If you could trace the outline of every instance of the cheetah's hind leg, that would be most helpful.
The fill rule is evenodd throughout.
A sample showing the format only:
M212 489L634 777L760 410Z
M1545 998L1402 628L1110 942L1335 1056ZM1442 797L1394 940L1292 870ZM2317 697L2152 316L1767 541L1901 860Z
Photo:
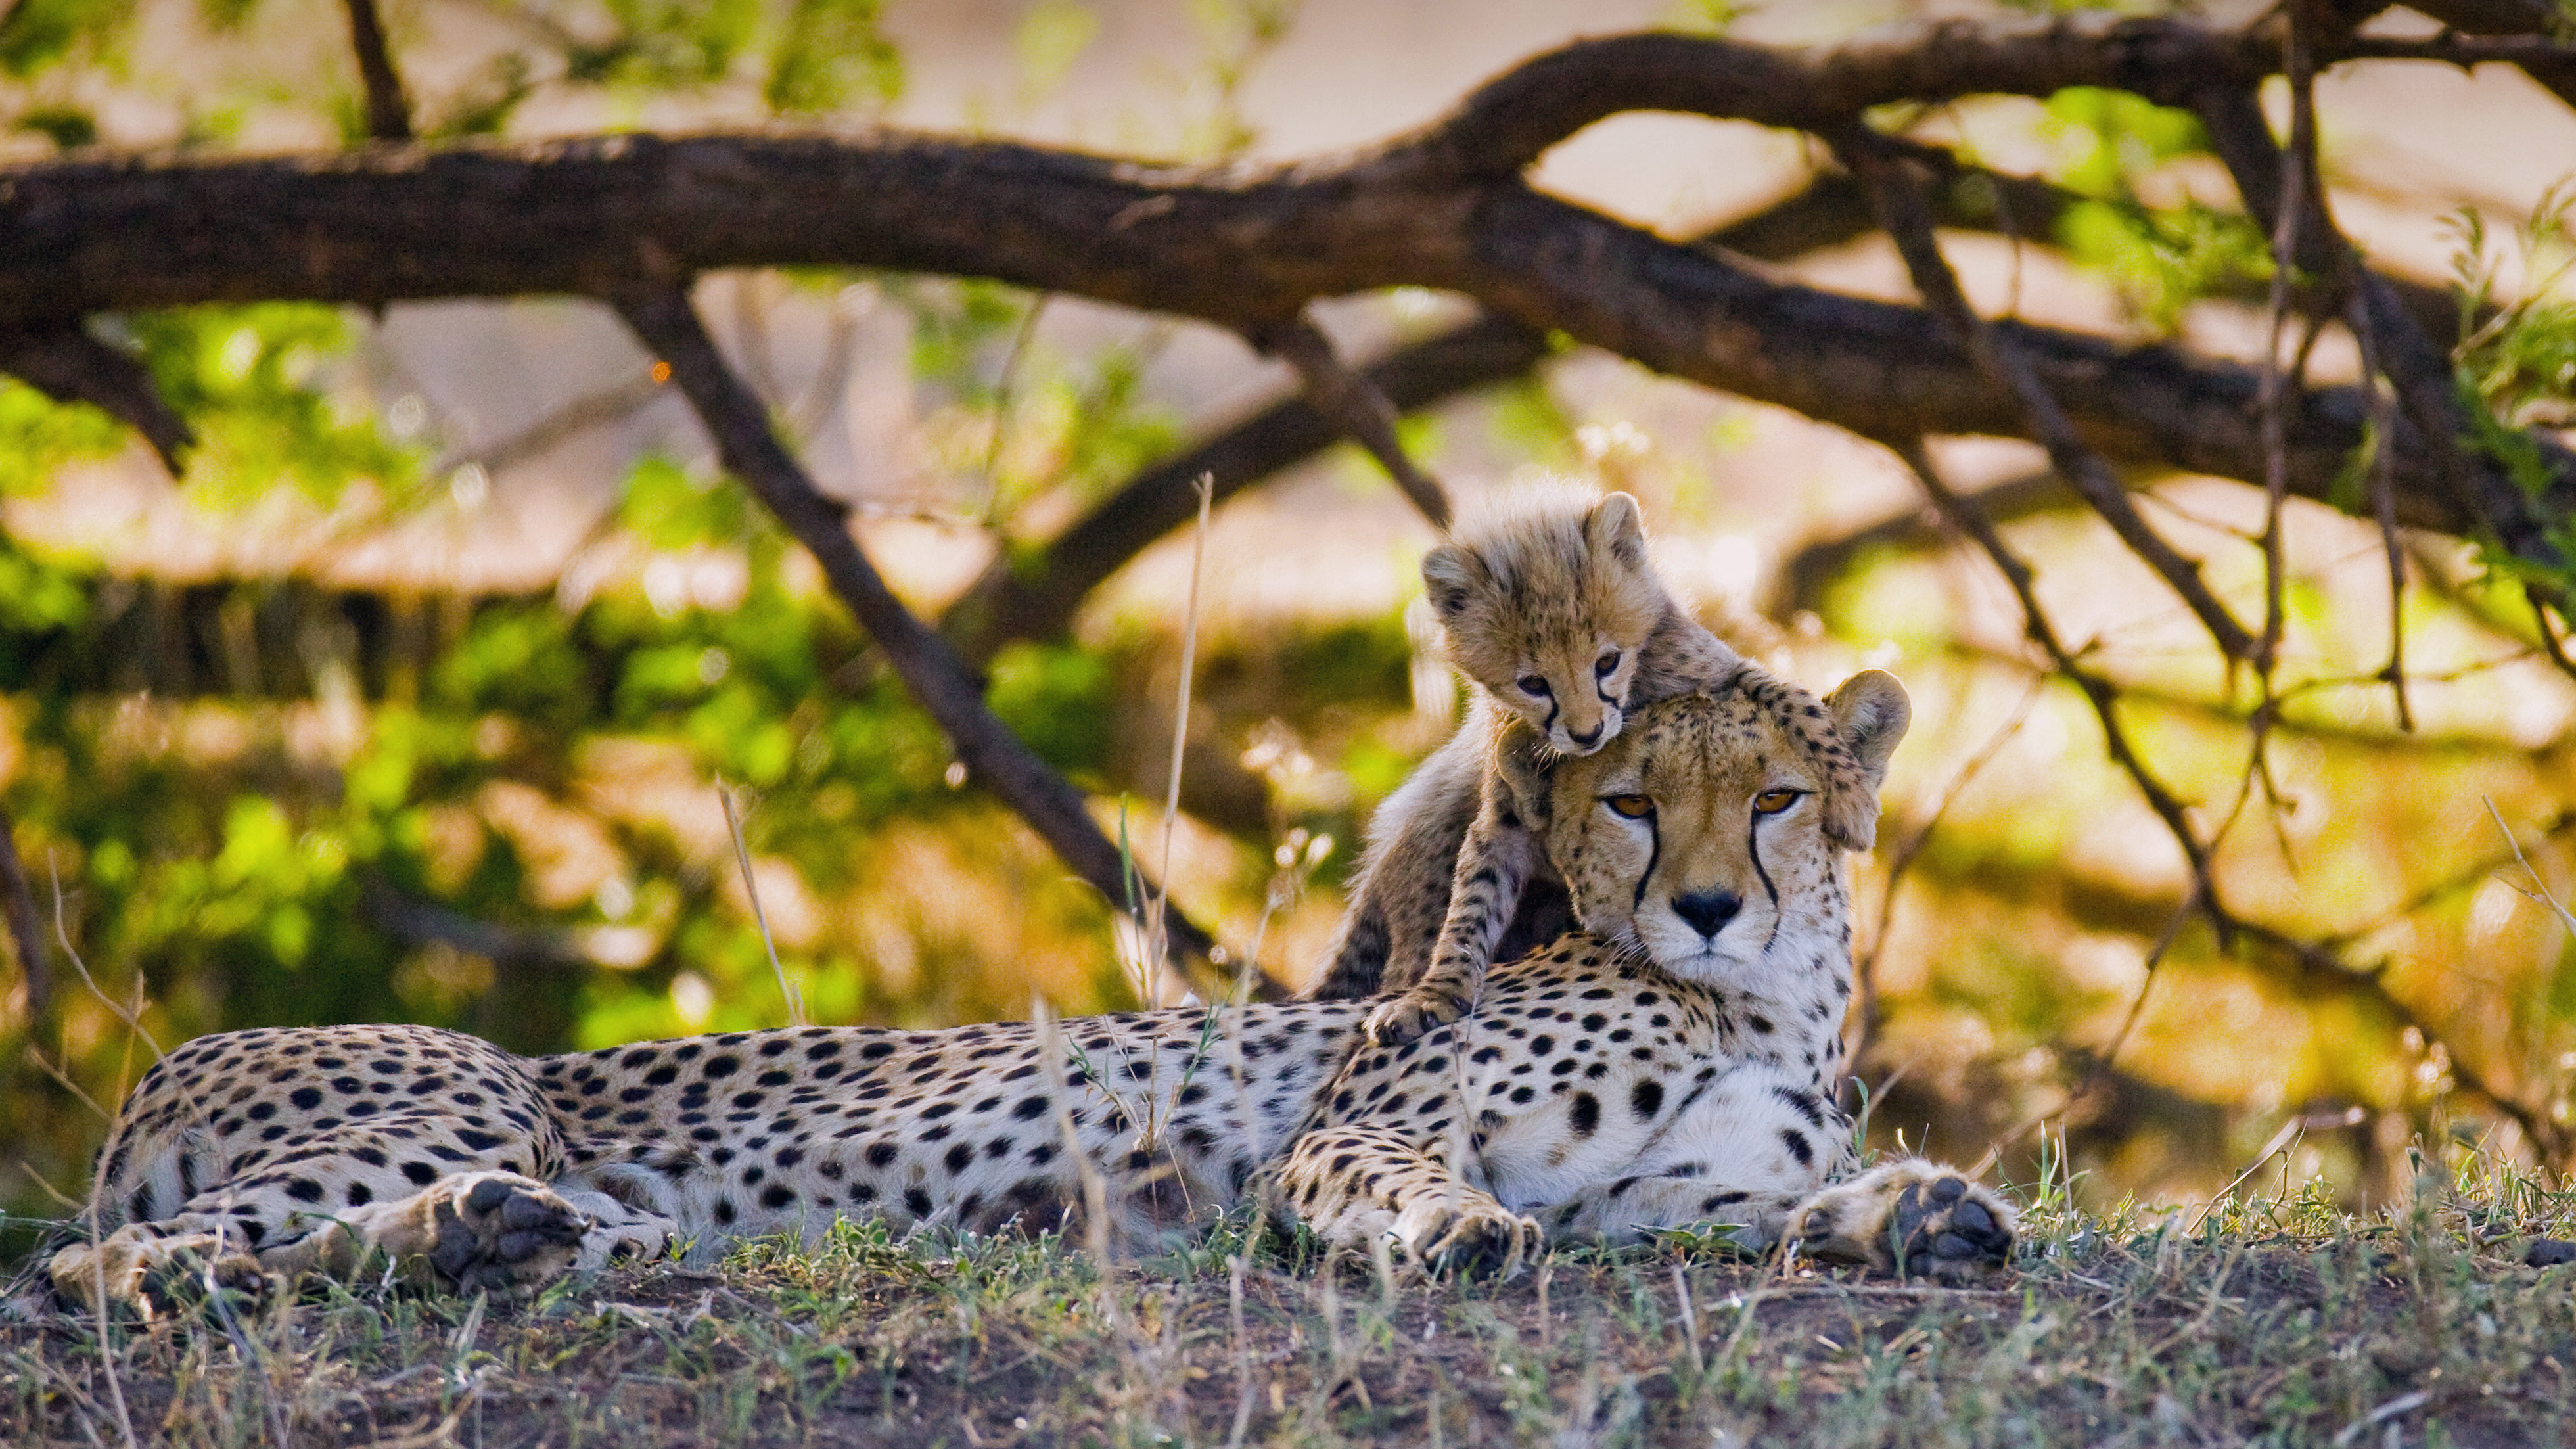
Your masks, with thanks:
M1802 1251L1821 1260L1859 1264L1884 1273L1930 1277L1946 1283L1974 1282L2007 1266L2017 1240L2016 1213L2001 1196L1943 1165L1908 1157L1820 1190L1797 1208L1790 1220Z

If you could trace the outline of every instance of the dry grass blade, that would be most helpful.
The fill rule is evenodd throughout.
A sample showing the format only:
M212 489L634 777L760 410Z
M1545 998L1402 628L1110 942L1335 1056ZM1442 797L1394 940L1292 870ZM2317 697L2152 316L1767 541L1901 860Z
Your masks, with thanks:
M788 980L774 942L774 936L765 914L741 822L733 789L719 776L715 782L746 894L786 1009L790 1025L800 1027L808 1024L801 995Z

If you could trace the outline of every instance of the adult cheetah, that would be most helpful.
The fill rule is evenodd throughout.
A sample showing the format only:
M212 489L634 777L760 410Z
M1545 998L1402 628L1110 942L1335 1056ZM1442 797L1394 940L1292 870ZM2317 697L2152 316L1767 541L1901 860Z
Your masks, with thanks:
M1948 1275L2001 1263L2015 1239L2005 1203L1942 1168L1908 1159L1850 1179L1851 1126L1831 1105L1849 975L1845 866L1837 840L1868 839L1884 764L1908 719L1903 690L1877 671L1854 677L1826 702L1749 666L1724 685L1650 707L1598 754L1510 772L1588 928L1496 971L1477 1011L1398 1048L1365 1045L1366 1001L1297 1002L914 1032L816 1027L726 1034L526 1060L457 1033L405 1025L245 1031L188 1042L140 1082L105 1147L99 1215L123 1226L51 1258L50 1281L66 1297L153 1312L179 1274L250 1284L265 1274L356 1273L371 1261L456 1289L528 1287L626 1252L709 1251L746 1234L818 1231L838 1216L875 1215L899 1226L978 1230L1064 1222L1094 1189L1122 1233L1146 1236L1255 1197L1340 1247L1386 1238L1426 1268L1517 1267L1548 1237L1630 1238L1654 1227L1716 1220L1756 1247L1793 1234L1818 1255Z

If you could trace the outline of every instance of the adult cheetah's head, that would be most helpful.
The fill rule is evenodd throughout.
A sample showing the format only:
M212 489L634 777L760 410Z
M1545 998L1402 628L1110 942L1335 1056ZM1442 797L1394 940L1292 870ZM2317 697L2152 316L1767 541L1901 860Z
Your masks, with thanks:
M1577 916L1592 933L1638 949L1674 975L1740 989L1759 988L1775 963L1837 955L1846 945L1841 851L1871 846L1885 765L1911 717L1907 697L1895 678L1875 669L1856 675L1823 700L1750 665L1727 684L1642 709L1621 738L1594 755L1541 765L1536 751L1506 749L1505 769L1569 885Z

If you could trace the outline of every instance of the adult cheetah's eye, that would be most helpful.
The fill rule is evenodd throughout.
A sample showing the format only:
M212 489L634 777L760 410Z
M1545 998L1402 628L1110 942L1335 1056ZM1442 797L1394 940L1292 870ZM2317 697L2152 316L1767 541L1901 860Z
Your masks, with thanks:
M1517 687L1527 694L1537 697L1548 697L1551 692L1548 682L1544 677L1534 674L1521 676L1516 682Z
M1765 815L1774 815L1785 811L1807 792L1784 788L1775 788L1763 792L1754 797L1753 805L1757 813Z
M1614 814L1631 819L1641 819L1653 814L1654 802L1650 797L1638 794L1628 794L1603 797L1603 801Z
M1605 679L1616 670L1621 660L1621 652L1614 649L1603 654L1595 663L1595 672L1597 677Z

